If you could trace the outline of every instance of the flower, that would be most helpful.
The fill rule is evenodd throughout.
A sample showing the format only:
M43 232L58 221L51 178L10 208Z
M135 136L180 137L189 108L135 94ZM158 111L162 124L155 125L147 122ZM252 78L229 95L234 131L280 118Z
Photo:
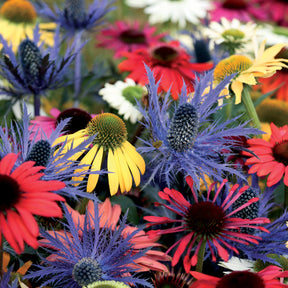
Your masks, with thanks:
M156 242L159 237L149 238L147 234L144 231L130 225L126 225L124 229L121 232L121 237L126 238L129 234L133 235L129 241L133 246L133 253L146 249L144 255L134 260L134 262L127 265L138 271L136 272L151 271L164 271L168 272L167 267L158 261L171 261L170 257L163 252L150 249L154 247L162 246ZM98 210L101 217L99 224L100 229L115 230L119 224L121 212L121 206L117 204L112 206L110 199L107 197L103 203L98 203ZM85 220L85 215L80 214L79 212L66 205L67 210L71 216L75 227L79 227L78 233L79 237L83 237L83 232ZM92 223L94 223L94 202L90 200L87 206L87 212L90 215ZM53 231L49 233L55 237L63 235L63 231ZM48 244L43 239L41 242L44 246ZM91 224L89 229L95 229ZM55 257L51 255L50 258Z
M254 2L257 6L259 10L262 10L262 13L265 13L267 22L271 22L277 26L284 26L288 27L288 22L287 18L288 6L286 2L281 0L254 0L251 2ZM271 9L271 5L273 5L273 9Z
M227 261L232 252L238 254L237 244L244 244L257 243L260 237L241 232L240 228L246 228L257 229L268 232L268 230L254 224L261 224L270 222L269 218L242 219L234 214L238 212L258 201L260 199L255 197L250 199L237 208L231 209L231 205L249 188L246 185L238 190L239 186L238 184L233 185L229 191L224 195L223 190L228 180L224 179L217 189L213 183L209 188L207 194L207 198L200 201L193 187L193 179L188 175L185 180L191 189L194 201L186 200L181 193L173 189L166 188L158 193L159 197L168 202L168 204L158 203L157 204L165 207L179 216L177 220L168 217L146 216L143 218L150 223L145 224L148 227L170 223L179 224L172 228L153 230L149 230L148 234L152 236L176 233L181 233L182 237L171 246L166 253L170 252L174 248L178 246L172 258L172 266L175 266L179 261L181 256L185 253L183 264L186 272L189 272L191 267L196 265L198 261L198 253L201 246L206 250L208 248L212 257L212 261L216 261L215 251L224 261ZM215 194L212 201L210 198L210 194L214 187L215 187Z
M165 92L170 91L174 100L178 100L178 95L181 91L182 85L184 80L187 86L187 93L194 91L193 82L196 77L194 72L201 72L209 70L213 67L213 63L191 63L189 54L182 48L180 48L180 43L176 41L160 44L153 46L148 49L139 49L133 52L126 52L122 55L128 58L118 65L120 72L129 71L130 73L127 77L132 79L139 84L144 85L148 83L143 62L150 67L150 69L154 70L155 76L158 81L161 77L161 83L159 86L159 92Z
M108 49L112 49L114 52L114 58L118 58L122 57L122 53L125 51L133 52L134 51L141 48L147 48L153 44L157 44L167 34L163 33L154 36L157 27L151 27L146 23L143 28L140 28L139 22L130 23L126 21L115 21L115 24L111 24L105 29L101 30L100 34L96 36L98 42L96 46L101 47Z
M12 49L14 53L16 53L19 45L26 37L32 38L35 25L37 20L37 14L34 7L29 1L25 0L9 0L4 3L1 7L0 12L0 19L1 33L2 37L6 40L8 44L12 44ZM56 23L39 23L39 28L41 32L40 40L45 42L47 45L52 46L54 45L54 38L52 30L56 28Z
M187 97L185 86L183 88L178 102L173 104L168 100L169 94L167 93L164 99L159 104L159 98L157 93L160 81L156 83L152 72L146 65L149 82L148 89L149 105L147 109L139 106L140 111L143 115L145 128L151 133L150 139L140 138L143 144L139 148L139 152L147 157L147 164L152 171L148 183L157 176L170 187L171 181L173 182L179 173L185 176L190 175L199 188L201 178L206 183L205 176L222 181L222 175L226 172L239 175L241 174L232 165L221 160L221 156L224 149L231 151L235 148L239 147L237 137L243 136L249 138L248 134L255 134L259 133L257 129L246 128L245 123L237 125L237 118L221 122L213 120L211 116L218 111L220 111L222 106L215 105L219 98L220 93L225 86L229 82L228 78L217 86L212 87L213 71L197 80L195 84L195 93L191 100Z
M282 268L275 266L270 265L257 273L252 272L248 271L235 271L228 274L220 278L208 275L203 274L195 271L190 271L191 275L197 279L190 287L191 288L225 288L227 287L234 288L245 286L253 288L287 287L287 284L282 284L278 278L285 277L288 275L287 271L282 272Z
M85 0L65 0L64 7L58 8L60 7L54 4L53 9L47 4L43 1L39 0L41 1L36 2L35 5L37 11L40 16L58 24L61 28L65 30L65 35L69 37L73 37L76 33L86 31L92 31L94 28L103 24L103 18L112 8L107 7L111 4L111 0L93 0L87 10L85 7Z
M143 158L136 150L134 146L127 141L127 130L125 124L117 115L110 113L103 113L97 115L90 121L85 129L82 129L75 133L60 137L54 142L54 146L64 142L62 153L69 150L71 146L76 147L82 143L90 137L94 137L92 145L88 144L76 155L71 158L75 160L82 155L85 156L80 160L80 165L89 165L91 171L96 171L100 170L102 164L102 160L107 152L108 153L107 162L107 166L108 176L110 194L113 195L117 193L119 186L122 193L128 191L132 188L132 175L136 186L140 185L140 171L143 175L145 171L145 163ZM87 182L87 192L92 192L96 186L99 178L99 174L89 174ZM75 176L74 179L80 183L84 178L87 173L87 168L80 168L76 172L82 173L82 176Z
M118 110L118 114L123 116L124 120L130 120L134 125L138 121L142 119L142 115L135 105L137 100L141 100L145 92L145 87L138 85L131 79L127 78L124 82L120 80L113 84L106 83L103 88L99 90L99 95L101 95L105 101L107 101L111 107Z
M43 138L47 137L49 138L52 133L56 128L59 123L65 119L69 118L69 122L67 124L63 129L66 132L63 134L71 134L85 128L92 117L90 114L83 110L78 108L69 108L62 111L62 112L56 108L52 108L49 112L52 117L44 116L37 116L29 122L33 125L30 126L31 133L31 137L35 137L35 134L37 140L43 139Z
M46 136L40 140L31 136L32 132L29 128L29 117L26 105L24 102L22 118L21 122L14 122L9 126L5 120L3 127L0 127L0 136L1 140L0 145L0 159L11 153L19 154L15 167L23 164L27 161L34 161L36 166L43 166L47 167L41 172L45 173L41 176L41 179L46 181L55 180L63 181L67 186L57 192L57 194L71 198L77 199L78 196L94 199L93 195L88 195L74 186L74 182L71 177L79 174L75 174L75 170L79 167L79 163L74 161L69 160L69 158L76 154L87 145L91 142L89 140L80 145L72 149L64 154L61 148L55 152L55 147L53 147L53 143L63 131L64 127L67 126L68 118L61 121L48 139ZM87 165L85 166L81 165L80 167L88 169ZM92 173L102 173L100 171Z
M270 124L271 130L271 136L270 141L266 141L262 139L249 139L247 142L251 151L256 154L256 156L252 156L246 161L246 165L252 165L248 172L248 173L252 174L256 172L259 177L268 176L266 184L269 187L278 183L283 179L286 186L288 186L288 157L287 153L288 137L288 125L279 128L273 123Z
M225 51L229 51L231 55L236 53L253 51L252 39L256 36L256 24L251 21L247 23L243 24L237 19L233 18L231 22L225 18L221 18L221 22L214 21L210 22L209 27L203 30L204 35L210 39L210 44L212 49L217 45L219 45L224 48ZM214 44L213 47L211 44Z
M140 257L144 256L144 250L134 250L134 246L131 242L131 238L137 234L137 230L122 237L123 230L125 229L126 215L123 218L119 225L113 229L106 223L101 227L102 217L99 211L96 203L92 214L86 210L83 228L74 223L72 216L65 206L64 208L67 224L61 223L65 230L61 235L54 234L43 231L41 233L42 237L46 239L48 247L47 251L54 255L53 258L43 258L41 265L36 265L38 270L29 274L27 278L35 278L44 279L41 284L44 286L52 283L56 283L64 288L78 288L89 285L97 281L118 281L127 285L130 283L135 285L140 284L152 288L151 284L135 275L136 270L128 264L132 264ZM79 235L79 229L82 233L81 238Z
M130 6L139 8L145 7L144 12L149 15L149 23L153 24L158 23L164 23L168 21L178 24L180 28L184 28L186 26L186 22L194 24L199 24L201 19L205 18L208 10L212 8L210 1L206 0L202 1L196 0L182 0L178 1L168 0L151 0L147 1L135 0L126 0L126 4Z
M229 20L237 19L244 23L247 22L252 21L254 17L261 20L266 20L266 13L257 7L252 1L240 0L224 0L222 1L213 1L213 9L211 9L209 14L212 21L220 21L223 17Z
M104 288L102 287L111 288L130 288L130 286L126 285L122 282L116 281L97 281L85 287L86 288Z
M6 272L1 275L0 276L0 287L10 288L17 288L18 286L18 279L14 279L12 283L11 282L11 275L13 268L13 266L11 266Z
M220 61L216 66L214 70L214 75L215 81L219 83L221 81L227 76L236 73L236 75L229 86L235 95L235 104L239 104L241 101L241 96L243 89L244 84L250 85L254 85L258 84L257 79L261 77L265 78L273 75L277 70L280 70L284 67L288 66L282 62L288 62L288 59L276 58L276 56L280 51L287 44L277 44L269 48L264 51L265 47L265 40L260 46L258 53L253 61L249 57L242 55L233 55Z
M65 183L60 181L44 181L40 179L43 174L39 171L46 167L40 166L34 166L35 161L27 161L21 165L15 168L15 165L18 155L10 153L0 160L0 174L1 192L0 219L1 233L18 255L24 251L24 242L35 249L38 248L37 238L39 234L38 224L32 215L40 215L46 217L62 217L62 212L56 201L66 201L63 197L51 192L65 188Z
M35 99L35 97L43 94L48 90L56 89L64 85L65 79L65 74L68 68L79 51L75 51L72 55L73 46L67 50L63 58L59 56L60 52L59 37L59 31L56 31L55 36L55 45L42 51L40 49L42 46L40 42L40 36L38 26L36 26L33 40L27 38L20 43L18 50L18 59L13 51L4 38L0 34L0 41L3 45L3 55L0 59L0 75L9 82L10 86L0 86L0 94L12 96L18 100L23 96L34 95L34 99L35 115L39 115L39 111L40 107L39 98Z

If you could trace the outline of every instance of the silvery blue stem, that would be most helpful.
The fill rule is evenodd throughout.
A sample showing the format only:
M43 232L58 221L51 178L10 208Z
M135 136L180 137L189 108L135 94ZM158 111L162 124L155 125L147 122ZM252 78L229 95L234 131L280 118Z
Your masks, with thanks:
M40 98L38 94L34 94L33 97L34 95L34 117L37 116L41 115L40 114L40 104L41 106L40 102Z
M78 107L80 102L79 99L81 87L81 58L82 56L81 51L79 51L75 59L75 63L74 80L74 107ZM81 50L80 49L82 37L82 32L78 32L75 37L76 38L75 51Z

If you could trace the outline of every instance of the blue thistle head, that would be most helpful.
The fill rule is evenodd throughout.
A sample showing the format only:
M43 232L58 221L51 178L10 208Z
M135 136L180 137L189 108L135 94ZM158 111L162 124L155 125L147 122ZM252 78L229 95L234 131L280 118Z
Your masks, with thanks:
M35 84L41 85L40 82L41 77L40 74L40 69L42 58L42 56L40 50L34 42L29 39L25 39L20 44L18 49L19 61L22 69L23 75L28 85L29 85L30 82L33 86L33 82Z
M176 179L179 174L185 177L189 175L193 178L195 185L199 186L201 178L205 182L205 177L208 176L213 179L220 181L225 178L230 174L244 178L240 171L234 168L232 164L223 161L224 156L223 152L231 149L239 145L233 136L243 136L249 138L254 134L260 133L258 129L250 128L247 122L246 123L240 122L240 115L230 120L219 121L215 116L217 112L220 112L223 106L218 105L218 101L225 96L220 96L224 88L230 81L232 77L228 77L217 86L213 86L213 71L196 78L194 87L195 91L192 97L186 95L186 88L184 83L178 102L171 102L169 91L161 100L157 93L160 81L156 82L154 78L153 73L147 65L146 69L149 82L147 86L148 90L149 104L147 108L138 103L138 109L143 115L144 119L143 124L150 133L151 138L147 139L141 139L143 144L137 150L146 154L147 164L152 170L146 182L147 184L158 176L160 182L165 183L169 188Z
M46 140L40 140L37 142L32 146L28 156L27 155L26 161L35 161L35 166L44 166L46 167L48 162L51 155L51 147L50 143Z
M85 9L85 4L84 0L66 0L63 12L65 18L67 22L68 23L72 23L70 24L74 26L80 28L83 23L85 23L86 17L87 17Z
M96 202L94 206L94 211L86 211L83 225L74 222L72 217L67 208L63 207L67 223L62 223L64 230L60 237L55 230L53 233L41 232L42 237L45 238L45 245L50 248L45 249L54 256L52 261L46 258L42 259L41 265L36 265L38 269L25 277L30 278L34 278L45 279L42 284L43 286L55 283L63 288L78 288L92 284L99 281L118 281L126 284L141 285L152 288L153 286L145 280L139 278L139 275L136 274L137 270L134 265L134 261L145 254L145 250L142 251L134 249L131 240L133 236L140 231L137 230L129 234L124 237L122 233L126 225L126 214L123 218L119 225L113 229L106 224L100 227L101 214L99 216L98 205Z

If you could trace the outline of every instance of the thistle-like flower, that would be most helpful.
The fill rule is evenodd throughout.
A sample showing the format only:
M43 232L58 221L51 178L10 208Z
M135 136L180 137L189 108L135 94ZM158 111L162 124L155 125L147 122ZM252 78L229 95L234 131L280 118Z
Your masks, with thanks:
M9 86L0 85L0 94L7 95L12 97L11 105L25 96L33 95L34 99L35 115L39 115L40 103L39 97L44 94L49 90L53 90L65 85L65 75L72 62L79 51L72 53L74 46L72 45L66 52L63 58L60 55L60 46L59 29L55 34L55 46L44 49L40 41L39 26L35 27L33 40L28 38L22 41L18 49L18 58L16 55L3 37L0 34L0 43L3 44L3 55L0 59L0 76L9 82Z
M146 66L149 82L148 88L149 96L149 106L147 110L142 107L138 107L144 118L144 124L147 130L151 132L151 139L142 139L143 143L142 147L138 148L140 153L147 155L147 164L153 171L148 182L152 180L157 175L170 186L171 179L179 172L185 176L190 175L198 187L201 178L205 183L205 175L219 180L223 179L223 173L228 173L242 175L229 164L222 161L223 151L237 147L237 136L244 136L249 138L248 134L255 134L259 133L257 129L247 128L245 123L237 125L237 118L226 121L213 120L213 115L223 107L216 105L222 90L231 78L227 78L216 87L212 87L212 73L208 73L195 83L195 92L192 100L187 97L185 84L179 99L179 104L169 102L169 91L161 103L157 93L160 81L156 83L151 70Z
M97 203L95 203L92 214L86 211L84 223L82 227L74 223L72 216L64 206L64 208L67 224L62 223L65 230L59 237L56 233L48 233L42 230L42 235L46 241L47 249L52 255L47 258L42 259L41 265L37 265L38 271L32 272L27 277L45 279L42 284L44 286L51 283L59 285L64 288L79 288L83 286L93 287L93 283L99 281L118 281L127 285L131 283L135 285L141 284L145 287L154 287L145 280L139 278L135 273L138 268L133 268L128 264L133 264L138 258L144 255L145 251L135 250L131 241L132 237L139 232L137 230L123 237L121 235L125 227L126 215L118 226L113 229L106 223L101 228L100 224L102 217L99 212ZM82 234L80 238L79 234L79 229Z

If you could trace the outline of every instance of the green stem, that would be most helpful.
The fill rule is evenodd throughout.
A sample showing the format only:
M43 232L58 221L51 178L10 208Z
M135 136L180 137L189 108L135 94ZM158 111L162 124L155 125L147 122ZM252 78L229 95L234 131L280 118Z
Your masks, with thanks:
M248 86L244 86L243 88L242 95L242 101L246 109L247 113L251 120L255 128L257 128L261 130L261 126L259 118L250 95Z
M202 272L203 268L204 258L206 249L206 245L207 243L206 239L203 239L202 243L201 244L200 249L199 249L197 257L198 257L197 261L197 265L196 266L195 271L200 272Z

